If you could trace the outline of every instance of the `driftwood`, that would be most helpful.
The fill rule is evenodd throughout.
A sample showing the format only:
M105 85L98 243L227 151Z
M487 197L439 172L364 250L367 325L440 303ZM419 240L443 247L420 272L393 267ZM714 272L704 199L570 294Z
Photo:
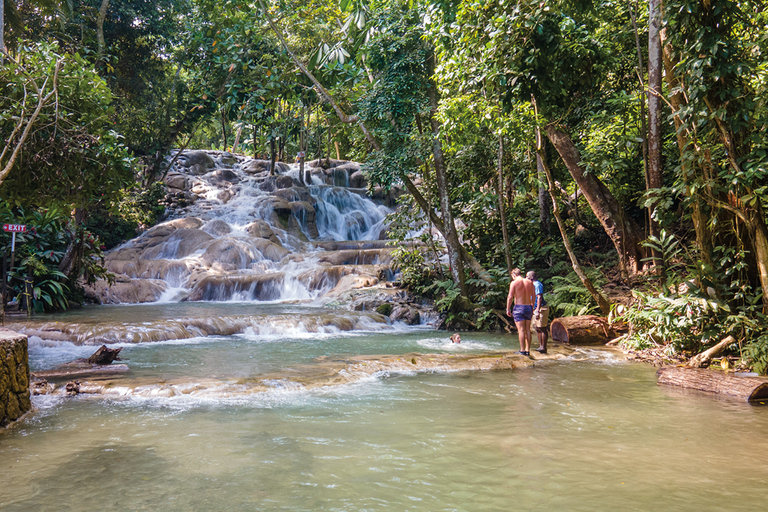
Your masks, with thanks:
M593 315L585 315L581 316L562 317L553 320L550 325L550 333L553 340L574 345L604 345L610 340L616 337L616 330L614 325L609 323L606 318Z
M114 375L124 373L129 371L129 367L124 364L102 365L92 365L86 362L71 362L50 370L37 371L30 374L33 379L42 379L53 380L70 379L76 376L86 376L90 377Z
M669 367L663 367L657 371L658 384L687 388L736 398L746 401L756 401L768 399L768 379L755 377L740 377L718 371L691 368Z
M87 359L87 362L91 364L102 365L107 365L111 364L114 360L121 360L118 356L123 347L115 349L109 349L103 344L98 350Z
M721 353L730 345L736 343L736 339L731 336L728 336L711 348L691 358L688 363L687 366L694 368L701 368L709 365L711 359L718 356Z

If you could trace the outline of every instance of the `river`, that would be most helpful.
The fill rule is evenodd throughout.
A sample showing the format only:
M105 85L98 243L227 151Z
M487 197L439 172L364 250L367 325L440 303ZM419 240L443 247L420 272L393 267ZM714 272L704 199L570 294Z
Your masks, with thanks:
M768 408L657 386L653 367L626 361L614 353L584 349L562 360L537 361L535 367L504 371L381 372L343 384L316 387L302 386L296 377L328 359L352 354L483 353L518 348L514 336L464 332L461 345L450 344L444 331L371 322L353 330L319 327L305 319L332 313L320 308L281 304L203 303L95 307L53 318L58 322L96 326L105 321L128 330L180 318L247 315L292 318L294 327L138 343L117 342L131 371L117 381L152 384L205 382L204 392L168 396L122 395L34 396L37 411L13 428L0 434L0 511L244 510L371 511L567 510L571 511L662 510L699 511L762 510L768 470ZM41 370L93 352L93 346L30 338L32 370ZM247 380L263 374L272 376L270 390L248 388Z

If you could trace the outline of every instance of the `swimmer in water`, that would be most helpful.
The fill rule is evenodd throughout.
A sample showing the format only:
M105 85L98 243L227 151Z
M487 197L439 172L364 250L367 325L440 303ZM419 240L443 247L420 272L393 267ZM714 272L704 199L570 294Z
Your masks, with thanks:
M461 342L461 339L459 333L454 333L454 334L450 336L452 343L457 343L457 344Z

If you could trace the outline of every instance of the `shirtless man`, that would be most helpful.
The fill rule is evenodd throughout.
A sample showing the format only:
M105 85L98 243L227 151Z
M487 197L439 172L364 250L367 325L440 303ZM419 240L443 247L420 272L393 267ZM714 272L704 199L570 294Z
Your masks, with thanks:
M518 335L520 343L520 349L519 353L526 356L530 355L531 334L530 329L535 293L533 282L522 277L520 269L515 268L511 273L512 280L510 284L509 293L507 299L507 316L512 316L518 331ZM514 300L514 310L511 308Z

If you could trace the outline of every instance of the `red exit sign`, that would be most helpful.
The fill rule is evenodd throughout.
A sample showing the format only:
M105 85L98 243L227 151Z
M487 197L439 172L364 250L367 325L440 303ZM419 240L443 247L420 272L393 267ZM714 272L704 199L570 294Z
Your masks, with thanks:
M7 232L16 232L21 233L26 232L27 228L27 226L26 225L18 224L4 224L3 226L3 230Z

